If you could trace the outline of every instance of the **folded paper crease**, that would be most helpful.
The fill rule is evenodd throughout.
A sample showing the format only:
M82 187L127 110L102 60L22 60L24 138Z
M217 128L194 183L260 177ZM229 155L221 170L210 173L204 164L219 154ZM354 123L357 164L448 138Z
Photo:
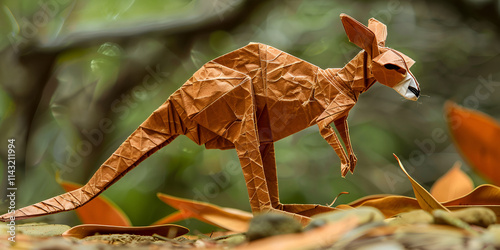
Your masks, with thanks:
M419 90L418 84L409 71L412 61L398 51L384 47L387 34L386 26L375 19L370 19L368 27L342 13L341 18L348 38L363 50L342 68L323 69L266 44L252 43L212 60L204 65L143 122L103 164L84 187L1 216L0 220L7 221L11 216L20 219L71 210L83 205L98 195L149 156L175 139L178 135L185 135L196 143L210 149L235 149L239 158L247 188L252 212L277 211L292 215L304 223L309 220L307 216L334 208L310 204L281 204L279 199L275 157L274 142L314 125L318 125L320 134L339 156L342 176L354 171L357 160L351 143L347 121L348 114L357 101L360 94L366 91L377 81L390 87L394 87L408 99L416 100L417 96L408 91L409 85ZM388 64L397 65L397 70L387 67ZM332 123L339 133L338 137Z

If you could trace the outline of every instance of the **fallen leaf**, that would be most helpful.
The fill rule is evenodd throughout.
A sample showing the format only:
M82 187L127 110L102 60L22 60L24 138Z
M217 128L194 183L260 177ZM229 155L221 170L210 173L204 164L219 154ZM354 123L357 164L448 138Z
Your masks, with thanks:
M421 209L417 199L409 197L384 194L380 194L378 195L372 195L361 198L348 204L338 205L336 209L344 209L355 208L365 206L369 206L377 208L383 213L386 218L389 218L400 213L407 212L414 210ZM450 210L454 210L479 206L489 208L494 211L497 216L499 223L500 221L500 187L488 184L484 184L475 188L474 190L463 196L440 204Z
M194 215L190 212L185 210L180 210L168 215L161 219L153 223L152 225L159 225L172 223L180 221L194 217L192 216Z
M422 209L417 200L417 199L409 197L404 196L390 195L391 196L377 197L373 197L373 199L367 199L362 202L356 202L353 204L348 204L349 206L354 207L358 207L367 206L374 207L381 211L383 215L387 218L392 217L400 213L407 212L419 209Z
M446 206L461 205L500 205L500 187L493 185L488 184L484 184L477 187L469 193L463 196L447 202L445 202L442 204Z
M89 224L83 224L72 228L63 233L62 236L66 237L85 238L85 237L97 234L103 235L104 234L129 234L147 236L151 236L155 234L165 237L170 238L174 238L185 234L189 232L187 228L177 225L170 224L153 226L136 227L116 226L107 225Z
M102 195L95 198L82 207L75 209L75 211L81 222L85 224L99 224L103 225L126 226L131 226L131 222L124 212L113 202ZM56 176L56 181L64 188L66 192L69 192L82 187L81 185L74 183L66 181L60 180L58 173Z
M496 185L500 185L500 170L499 166L500 158L500 147L497 145L500 140L500 124L493 118L481 112L465 108L450 101L445 104L445 110L450 131L454 140L455 145L459 151L472 167L486 178L490 180Z
M185 216L192 217L204 222L235 232L247 232L250 220L254 217L251 213L236 209L230 208L223 208L207 203L170 196L159 192L157 195L159 199L171 206L179 210L181 214L170 215L163 219L162 219L155 223L167 221L173 222L172 218L189 218Z
M348 210L353 209L355 208L348 205L344 204L340 204L335 207L335 208L339 210Z
M429 212L431 212L436 209L441 209L449 212L450 211L439 202L425 189L408 174L398 157L394 154L394 156L397 160L399 164L400 167L409 179L411 183L417 201L421 208Z
M461 171L461 162L457 161L451 169L444 175L435 182L430 191L430 192L435 199L440 202L445 202L462 196L467 194L473 190L474 186L472 181L468 175Z
M483 207L488 208L494 211L497 217L497 223L500 223L500 187L494 185L488 184L484 184L477 187L469 193L463 196L447 202L444 202L443 205L452 210L474 207Z
M372 200L376 200L376 199L388 197L394 195L388 194L377 194L373 195L368 195L351 202L352 203L346 204L352 207L357 207L366 202ZM337 208L343 205L339 205L335 208Z

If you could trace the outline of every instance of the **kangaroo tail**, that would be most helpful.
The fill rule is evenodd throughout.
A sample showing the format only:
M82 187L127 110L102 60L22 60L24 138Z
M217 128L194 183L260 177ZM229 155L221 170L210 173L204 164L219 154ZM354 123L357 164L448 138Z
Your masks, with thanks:
M184 123L169 99L161 106L128 137L112 155L108 160L106 160L86 184L80 188L29 206L5 214L0 216L0 221L8 221L15 216L15 220L51 214L72 210L82 206L97 196L135 167L142 161L161 148L165 146L175 139L179 134L185 134L185 128Z

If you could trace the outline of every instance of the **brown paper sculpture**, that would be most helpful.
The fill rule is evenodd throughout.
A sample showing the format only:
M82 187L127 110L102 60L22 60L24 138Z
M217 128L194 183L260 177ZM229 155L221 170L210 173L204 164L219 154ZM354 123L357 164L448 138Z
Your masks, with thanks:
M342 69L330 68L325 70L268 45L253 43L208 62L200 69L126 139L110 158L104 162L87 184L78 189L1 216L0 220L7 221L11 216L20 219L72 210L85 204L98 195L149 156L175 139L178 135L184 135L200 145L204 144L207 149L236 149L247 186L252 212L275 211L293 215L304 222L308 220L307 216L327 210L332 208L309 204L281 204L279 198L274 149L274 142L314 125L318 125L320 134L332 147L340 158L342 175L354 170L357 161L350 142L347 121L348 112L356 104L359 95L367 90L377 81L394 89L407 99L416 100L420 92L418 84L409 70L414 61L396 50L385 47L387 31L385 24L371 18L368 27L342 13L341 19L349 40L363 49ZM345 152L331 124L334 123L346 147Z

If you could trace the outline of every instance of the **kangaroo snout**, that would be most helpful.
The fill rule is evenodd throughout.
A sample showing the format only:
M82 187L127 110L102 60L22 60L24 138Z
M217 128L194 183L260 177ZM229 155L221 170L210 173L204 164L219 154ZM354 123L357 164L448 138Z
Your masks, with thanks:
M418 84L414 77L410 74L412 73L407 73L404 79L399 82L399 83L392 87L393 89L406 99L414 101L416 101L420 95L420 89Z

